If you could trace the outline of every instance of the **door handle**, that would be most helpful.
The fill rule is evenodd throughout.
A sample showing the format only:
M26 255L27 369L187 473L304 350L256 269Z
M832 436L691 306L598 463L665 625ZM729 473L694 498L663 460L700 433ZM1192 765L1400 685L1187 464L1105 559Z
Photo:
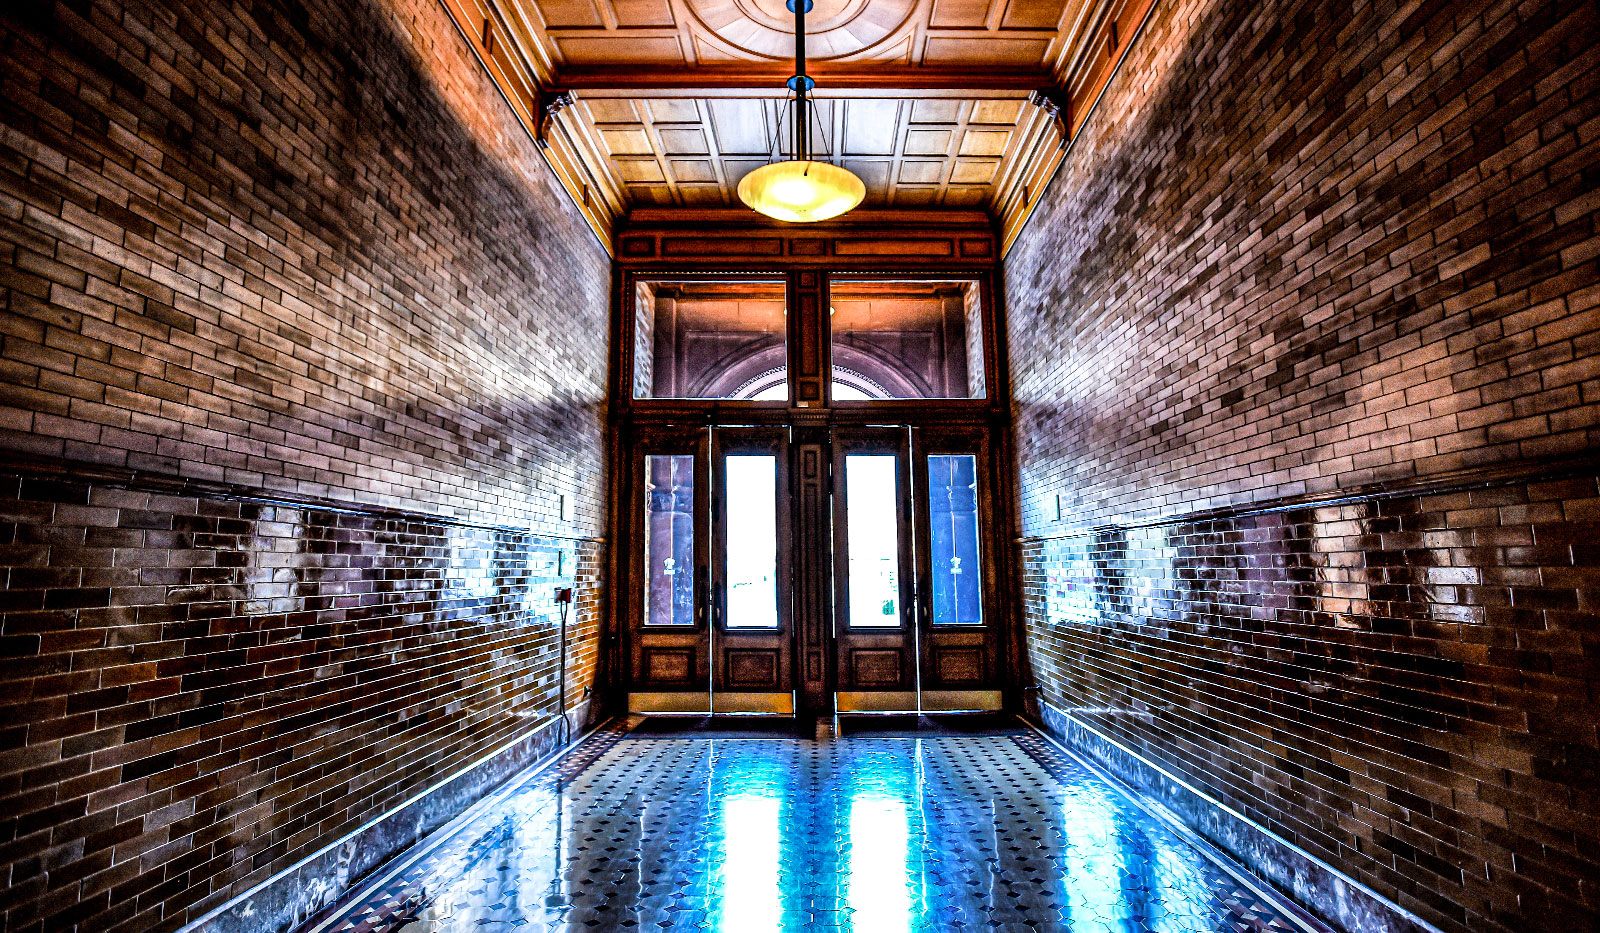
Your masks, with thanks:
M712 597L708 591L709 587L708 572L706 566L700 566L696 568L697 584L697 592L701 595L697 602L697 623L702 624L706 621L708 614L707 607Z

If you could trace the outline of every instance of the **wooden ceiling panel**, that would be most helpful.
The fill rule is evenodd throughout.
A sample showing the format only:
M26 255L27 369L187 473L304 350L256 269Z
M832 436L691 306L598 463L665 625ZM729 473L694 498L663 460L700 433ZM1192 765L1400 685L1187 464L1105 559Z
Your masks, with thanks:
M899 183L903 185L937 185L943 178L947 164L945 161L906 160L900 163Z
M546 27L552 29L583 28L603 28L605 23L596 0L541 0L536 6Z
M957 185L989 185L993 180L998 168L998 161L983 159L957 159L951 175L951 183Z
M904 153L908 155L928 156L933 155L944 155L950 150L953 133L949 130L941 129L912 129L907 131Z
M666 0L610 0L615 13L615 21L618 29L645 29L672 28L675 24L670 3Z
M861 178L867 188L869 204L884 204L889 196L892 163L888 161L846 160L842 164Z
M497 18L510 26L538 81L549 86L571 86L562 75L575 71L648 65L667 69L659 74L634 74L643 83L671 74L667 87L693 72L742 65L764 85L778 86L792 72L793 16L782 0L446 0L447 5L474 3L502 11ZM990 86L984 76L998 67L1032 69L1037 87L1058 79L1091 11L1116 0L817 0L807 22L807 52L818 76L851 64L891 63L925 72L949 65L966 70L976 89Z
M716 184L718 180L715 164L708 160L683 160L675 159L670 162L672 170L673 179L680 184L703 183Z
M817 0L807 22L810 73L817 79L815 157L849 165L868 184L870 205L989 209L1011 241L1061 159L1062 139L1076 133L1155 0ZM636 207L737 207L736 185L746 173L789 150L783 83L793 70L793 15L782 0L442 0L530 133L538 137L557 175L604 242L617 219Z
M702 117L696 101L683 99L653 99L645 102L650 118L657 123L698 123Z
M678 36L626 36L619 34L587 36L561 36L554 39L554 43L563 60L570 63L594 65L679 64L684 61Z
M614 156L651 154L654 148L648 134L641 128L629 128L627 129L605 129L600 132L609 153Z
M720 152L725 154L770 155L769 105L767 101L746 99L716 99L706 101Z
M1005 152L1012 137L1011 130L989 129L975 129L969 128L963 133L958 153L963 156L1000 156Z
M1009 0L1006 4L1000 20L1000 28L1006 30L1054 30L1058 28L1066 11L1067 3L1062 0Z
M1017 99L985 98L972 101L855 98L817 101L813 157L833 162L836 148L840 162L864 180L868 205L998 206L1005 201L1006 187L1020 173L1006 169L1051 126L1038 110ZM737 206L736 186L745 174L773 159L772 140L783 140L780 150L787 151L789 109L779 101L744 98L659 99L633 102L583 98L575 111L587 117L589 134L598 139L607 161L603 168L618 188L647 197L650 204Z
M938 28L967 29L982 29L987 21L992 0L934 0L929 22L930 27Z
M975 125L989 124L1010 126L1018 123L1022 117L1022 110L1027 102L1020 100L979 100L973 102L969 123Z
M840 103L844 110L843 143L841 150L845 155L894 155L902 102L893 100L849 100Z
M932 65L1001 66L1038 66L1043 69L1050 41L1045 39L1000 38L986 34L970 36L929 35L923 62Z
M704 129L698 127L686 128L671 128L658 126L657 131L661 141L663 152L668 155L700 155L709 154L710 150Z
M633 101L613 98L599 98L591 100L585 100L584 105L590 113L590 121L596 125L611 124L637 124L641 122L640 115Z
M612 161L622 182L630 184L644 182L665 182L665 176L658 161L654 159L617 158Z
M953 124L958 122L963 105L963 101L948 99L913 100L910 122L918 124Z

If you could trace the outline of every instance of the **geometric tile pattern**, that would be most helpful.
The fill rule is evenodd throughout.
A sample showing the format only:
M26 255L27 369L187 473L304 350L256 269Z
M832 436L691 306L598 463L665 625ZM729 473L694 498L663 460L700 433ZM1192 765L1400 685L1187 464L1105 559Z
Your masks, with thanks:
M316 928L327 933L636 930L1072 931L1078 933L1258 933L1320 929L1263 899L1067 754L1030 732L951 735L877 735L830 740L730 737L700 734L647 737L617 726L593 736L553 768L531 776L458 828L422 846L422 854L393 877L336 910Z

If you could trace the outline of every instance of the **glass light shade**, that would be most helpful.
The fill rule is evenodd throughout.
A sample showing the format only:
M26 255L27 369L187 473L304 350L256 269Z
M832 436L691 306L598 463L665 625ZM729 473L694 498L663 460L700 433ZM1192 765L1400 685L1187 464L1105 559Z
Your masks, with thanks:
M836 217L856 207L865 197L865 184L849 170L826 163L806 160L792 160L765 165L749 173L740 181L737 192L742 202L757 212L779 220L794 222L814 222Z

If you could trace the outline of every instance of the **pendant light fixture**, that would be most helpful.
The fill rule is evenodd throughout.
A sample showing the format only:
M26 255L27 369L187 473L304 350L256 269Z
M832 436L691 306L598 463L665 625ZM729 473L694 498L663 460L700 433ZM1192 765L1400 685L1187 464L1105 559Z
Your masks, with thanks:
M790 222L815 222L838 216L856 207L865 197L865 185L855 174L844 168L810 158L810 92L816 86L805 70L805 15L812 7L812 0L788 0L787 7L795 13L795 50L796 73L786 84L793 93L792 128L793 158L763 166L747 174L738 184L737 195L750 208L769 217Z

